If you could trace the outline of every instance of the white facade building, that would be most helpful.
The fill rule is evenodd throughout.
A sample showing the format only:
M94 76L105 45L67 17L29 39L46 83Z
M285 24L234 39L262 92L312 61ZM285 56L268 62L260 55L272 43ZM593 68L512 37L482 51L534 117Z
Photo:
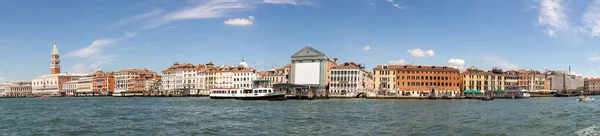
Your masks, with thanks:
M253 83L252 81L257 79L258 78L258 74L256 73L254 69L248 67L248 66L244 60L242 60L238 66L239 67L234 68L233 71L233 88L236 88L249 89L253 88Z
M206 89L205 82L205 70L206 68L204 64L195 65L188 63L178 64L180 63L175 63L170 67L162 71L163 76L162 81L163 90L173 91L177 90L188 91L192 94L197 94L198 90Z
M32 86L30 82L15 82L11 83L8 83L6 87L5 85L5 93L7 97L23 97L32 96Z
M330 84L329 93L332 95L337 95L348 96L352 97L361 92L372 91L374 90L373 77L371 73L367 72L364 68L364 66L358 65L354 63L346 63L333 67L330 71L331 76L330 77Z
M77 74L59 73L61 74L46 75L35 78L33 78L31 82L33 91L32 90L33 95L38 96L46 95L55 96L59 96L62 91L62 84L66 82L70 82L73 77L82 77L88 75L86 74Z
M6 89L8 88L8 84L0 83L0 97L6 97Z

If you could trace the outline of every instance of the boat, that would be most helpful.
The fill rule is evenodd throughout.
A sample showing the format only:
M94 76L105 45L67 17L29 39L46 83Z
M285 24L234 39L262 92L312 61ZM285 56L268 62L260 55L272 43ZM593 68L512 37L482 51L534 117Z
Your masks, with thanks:
M38 98L49 98L51 96L47 95L43 95Z
M260 88L250 89L230 88L214 88L216 89L211 89L211 92L209 96L211 99L226 99L247 100L286 100L285 93L286 92L277 92L275 91L271 88Z
M494 100L494 98L489 96L485 96L487 97L480 97L479 100L486 101Z
M591 101L595 99L588 97L590 96L587 96L583 95L585 96L580 96L578 99L578 101L586 102L584 101Z

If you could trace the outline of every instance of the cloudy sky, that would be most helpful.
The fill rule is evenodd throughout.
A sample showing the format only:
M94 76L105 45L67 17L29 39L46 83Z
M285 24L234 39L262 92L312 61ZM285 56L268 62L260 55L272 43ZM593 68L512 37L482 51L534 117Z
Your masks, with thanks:
M50 1L30 0L1 0L0 5L0 59L0 80L23 81L49 73L49 65L52 42L56 41L62 57L62 72L87 72L98 69L113 71L128 68L147 68L158 72L175 62L203 63L212 62L218 65L236 65L243 58L252 66L260 70L280 67L290 62L290 55L309 44L325 53L331 58L365 64L370 67L382 64L446 65L461 68L473 66L483 69L495 67L506 69L566 70L571 65L574 72L588 76L600 76L600 41L600 0L581 0L573 1L551 0L463 0L457 1L435 0L125 0L54 0Z

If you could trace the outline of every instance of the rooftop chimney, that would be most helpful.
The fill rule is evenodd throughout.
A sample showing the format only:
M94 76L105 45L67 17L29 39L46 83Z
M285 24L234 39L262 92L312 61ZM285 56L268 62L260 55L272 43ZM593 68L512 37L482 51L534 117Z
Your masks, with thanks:
M336 63L337 65L338 58L334 58L334 63Z

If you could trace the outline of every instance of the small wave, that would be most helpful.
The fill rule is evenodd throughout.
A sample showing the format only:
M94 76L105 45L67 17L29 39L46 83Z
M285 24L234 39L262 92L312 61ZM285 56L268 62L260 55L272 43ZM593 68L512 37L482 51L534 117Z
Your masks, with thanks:
M581 130L575 133L579 136L600 136L600 124L596 124L590 127L586 128L585 128Z

